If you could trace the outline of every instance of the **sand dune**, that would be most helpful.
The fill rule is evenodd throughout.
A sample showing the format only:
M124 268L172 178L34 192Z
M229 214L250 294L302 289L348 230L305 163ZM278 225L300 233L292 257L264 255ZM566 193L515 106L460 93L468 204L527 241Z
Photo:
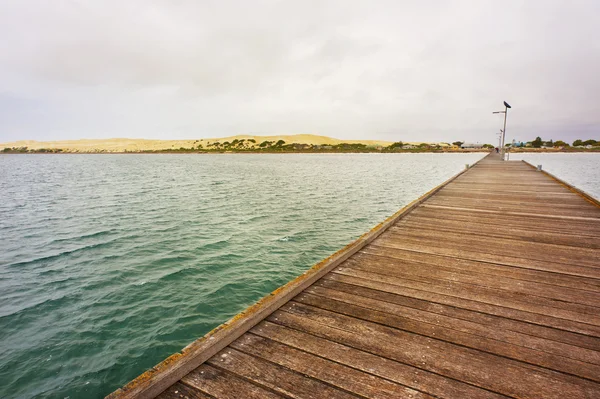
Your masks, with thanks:
M254 139L257 145L264 141L274 141L283 140L287 143L322 145L333 145L343 143L361 143L376 146L387 146L393 142L370 140L344 140L323 136L304 134L298 135L257 136L249 135L241 135L221 138L178 140L156 140L117 138L105 139L88 139L53 141L43 141L25 140L12 142L0 143L0 150L7 147L26 147L30 149L61 149L67 152L112 152L164 150L197 147L200 143L204 148L208 143L221 142L245 139Z

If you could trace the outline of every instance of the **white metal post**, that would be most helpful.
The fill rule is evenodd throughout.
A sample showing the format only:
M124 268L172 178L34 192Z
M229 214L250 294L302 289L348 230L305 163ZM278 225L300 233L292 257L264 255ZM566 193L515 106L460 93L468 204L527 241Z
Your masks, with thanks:
M504 128L502 134L502 138L501 155L501 159L504 160L505 160L505 155L504 157L505 151L505 136L506 126L507 114L508 106L505 106L504 117Z

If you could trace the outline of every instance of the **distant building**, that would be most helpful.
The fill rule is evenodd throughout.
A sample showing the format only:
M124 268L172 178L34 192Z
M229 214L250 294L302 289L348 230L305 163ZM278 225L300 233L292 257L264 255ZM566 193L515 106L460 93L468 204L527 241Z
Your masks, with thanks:
M461 148L465 149L470 148L475 149L479 149L483 148L483 144L477 143L463 143L461 146Z

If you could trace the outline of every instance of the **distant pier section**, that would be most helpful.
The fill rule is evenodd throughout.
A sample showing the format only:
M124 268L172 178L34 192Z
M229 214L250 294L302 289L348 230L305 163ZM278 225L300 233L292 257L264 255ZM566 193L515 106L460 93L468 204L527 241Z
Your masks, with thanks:
M498 155L493 153L418 199L346 247L315 265L311 269L107 397L111 399L140 398L501 398L600 398L600 204L596 199L523 161L501 161Z

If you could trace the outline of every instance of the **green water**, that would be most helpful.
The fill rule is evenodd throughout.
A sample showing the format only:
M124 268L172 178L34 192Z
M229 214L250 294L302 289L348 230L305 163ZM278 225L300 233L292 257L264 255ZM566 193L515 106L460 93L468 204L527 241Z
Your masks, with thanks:
M199 337L364 232L411 201L480 158L484 154L356 154L161 155L0 155L0 398L101 398Z

